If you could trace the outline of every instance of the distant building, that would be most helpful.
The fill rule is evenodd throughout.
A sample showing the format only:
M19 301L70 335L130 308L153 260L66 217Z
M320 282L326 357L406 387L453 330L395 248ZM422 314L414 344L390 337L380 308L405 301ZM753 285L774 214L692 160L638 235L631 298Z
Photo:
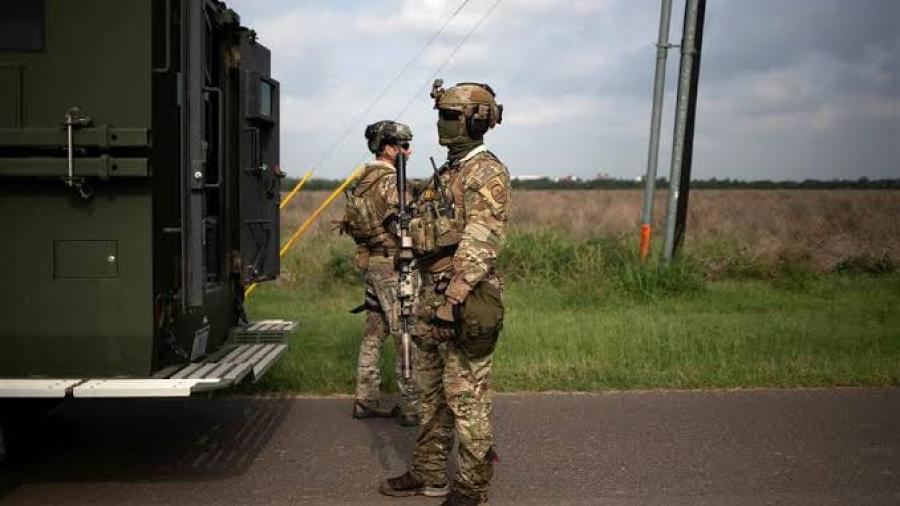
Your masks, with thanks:
M545 179L549 179L549 176L541 175L528 174L524 175L516 175L512 176L512 180L523 181L531 181Z

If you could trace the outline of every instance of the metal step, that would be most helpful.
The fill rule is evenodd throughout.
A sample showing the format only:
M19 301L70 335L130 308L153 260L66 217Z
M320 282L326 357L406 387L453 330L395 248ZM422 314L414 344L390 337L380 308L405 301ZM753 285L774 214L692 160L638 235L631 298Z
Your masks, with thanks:
M230 345L218 353L222 358L214 361L191 363L173 373L169 378L135 379L95 379L86 381L72 388L73 397L79 398L155 397L186 397L194 393L222 389L234 385L252 373L254 381L258 381L271 366L287 349L287 344L242 344Z
M268 369L287 349L287 344L262 343L258 344L246 344L234 345L220 353L223 357L215 361L196 363L190 364L171 375L171 379L223 379L237 382L252 372L254 380L259 380Z
M297 322L276 319L251 322L244 327L235 327L230 332L230 341L240 343L249 343L253 342L258 343L268 342L281 343L285 342L286 336L296 328Z
M28 378L0 379L0 398L63 398L69 395L79 398L164 397L186 397L194 393L227 388L249 377L257 382L267 371L287 350L286 337L296 326L295 322L280 320L262 320L232 330L233 339L214 354L199 362L187 364L183 367L160 371L166 376L150 378L79 378L62 379Z
M118 398L141 397L186 397L197 392L222 388L218 380L212 379L183 379L179 380L171 379L97 379L84 381L72 390L74 398Z
M84 380L78 379L0 379L0 398L62 398L67 396L71 392L73 387Z

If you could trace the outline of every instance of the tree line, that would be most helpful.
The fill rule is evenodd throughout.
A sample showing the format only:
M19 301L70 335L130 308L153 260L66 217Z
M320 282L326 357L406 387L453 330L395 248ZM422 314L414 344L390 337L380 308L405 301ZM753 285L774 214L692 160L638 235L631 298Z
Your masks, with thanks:
M832 179L828 180L806 179L801 181L793 180L757 180L719 179L715 178L691 181L691 189L750 189L754 190L777 189L821 190L852 189L868 190L873 189L900 189L900 178L886 179L872 179L863 177L856 179ZM644 188L644 181L617 179L571 180L556 181L550 178L524 180L512 179L513 189L534 190L575 190L598 189L624 190ZM312 178L304 185L304 190L333 190L341 184L342 180ZM299 178L287 177L282 181L282 190L289 190L297 184ZM668 180L660 177L655 185L659 189L668 189Z

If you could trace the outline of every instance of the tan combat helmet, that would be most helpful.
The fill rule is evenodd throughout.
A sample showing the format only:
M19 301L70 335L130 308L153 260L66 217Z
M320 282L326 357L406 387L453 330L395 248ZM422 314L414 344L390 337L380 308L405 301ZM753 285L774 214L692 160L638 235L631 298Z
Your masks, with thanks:
M456 111L460 113L462 131L467 132L469 137L479 137L487 131L502 122L503 106L496 102L494 90L488 84L467 82L459 83L447 90L443 90L443 79L436 79L433 84L431 96L435 101L434 108L440 111Z
M412 140L413 136L410 127L404 124L388 120L384 120L369 125L366 127L364 135L368 142L368 149L373 153L377 154L385 144L397 144L401 142L408 142Z

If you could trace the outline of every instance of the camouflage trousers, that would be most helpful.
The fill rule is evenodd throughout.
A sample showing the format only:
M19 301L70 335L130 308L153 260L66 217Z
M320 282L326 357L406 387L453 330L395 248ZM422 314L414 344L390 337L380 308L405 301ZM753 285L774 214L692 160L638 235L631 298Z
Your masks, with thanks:
M401 413L406 414L416 413L416 405L418 398L418 390L414 377L404 381L402 375L402 347L397 330L399 326L399 306L396 298L398 278L391 262L384 265L370 264L364 275L366 286L366 299L377 301L378 308L367 308L366 322L358 355L356 399L366 401L373 401L380 398L381 379L380 364L383 347L388 336L393 334L395 347L395 371L398 388L401 394ZM411 342L410 357L414 371L416 355L415 345Z
M493 443L491 377L492 355L474 359L468 358L454 342L437 342L431 336L430 323L434 310L445 301L440 285L446 284L446 276L423 274L416 308L417 320L415 337L418 345L417 379L421 393L421 406L419 431L410 471L417 480L429 485L446 484L448 459L453 446L454 432L458 443L457 464L458 471L453 481L453 487L464 494L474 497L485 498L493 473Z

